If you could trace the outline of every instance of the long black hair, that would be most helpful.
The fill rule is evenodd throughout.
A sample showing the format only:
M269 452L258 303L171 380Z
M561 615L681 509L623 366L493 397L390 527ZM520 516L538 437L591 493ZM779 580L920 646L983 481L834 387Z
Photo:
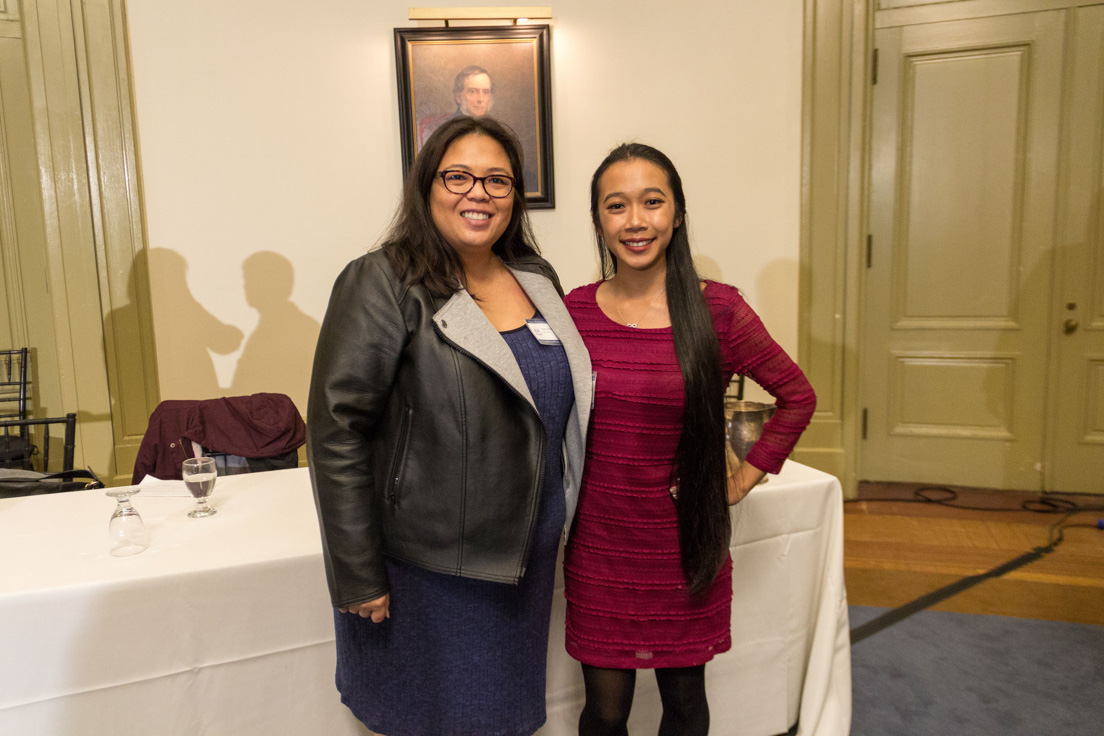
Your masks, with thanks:
M625 143L612 150L594 173L591 183L591 214L602 264L603 277L608 279L617 272L617 259L603 239L599 213L599 186L601 177L612 164L642 159L664 171L674 200L676 225L666 252L666 292L676 354L684 382L684 410L677 452L678 496L677 505L681 559L684 574L692 593L699 594L708 590L725 558L729 544L730 528L726 487L723 404L724 391L718 341L690 251L685 195L679 174L668 157L653 147L638 143Z
M407 284L420 283L435 297L447 298L466 284L463 268L459 258L440 233L433 221L430 206L430 194L440 162L450 145L461 137L471 134L484 135L499 143L507 155L516 184L512 193L513 207L509 225L491 249L505 262L512 262L522 255L540 255L532 231L524 194L522 149L516 135L505 125L489 117L478 118L459 116L444 123L426 141L404 181L402 201L381 246L396 274Z

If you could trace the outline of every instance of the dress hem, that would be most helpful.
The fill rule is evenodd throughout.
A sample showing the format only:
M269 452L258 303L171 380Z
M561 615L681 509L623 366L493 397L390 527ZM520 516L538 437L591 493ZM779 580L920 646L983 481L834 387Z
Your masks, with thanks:
M623 656L597 654L589 650L567 644L565 648L570 657L585 665L610 669L653 669L693 667L708 664L715 656L731 650L731 638L723 644L708 651L697 651L672 655L661 655L646 659L627 658Z

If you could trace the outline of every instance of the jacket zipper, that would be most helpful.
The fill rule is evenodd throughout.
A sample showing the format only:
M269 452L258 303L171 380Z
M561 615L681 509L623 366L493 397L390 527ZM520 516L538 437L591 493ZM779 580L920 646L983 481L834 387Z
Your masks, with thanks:
M392 516L396 513L397 501L397 489L407 449L406 445L413 412L412 407L406 407L403 416L395 455L393 459L391 471L389 475L389 489L387 499Z
M540 507L545 466L546 444L546 430L540 438L539 452L538 473L536 477L536 500L529 520L522 558L522 572L515 577L519 579L527 566L536 520ZM456 344L440 331L440 327L434 322L434 330L443 341L461 354L470 358L481 365L490 373L495 376L512 392L534 411L541 423L542 429L544 429L543 421L538 410L534 407L526 397L511 384L498 372L478 357Z

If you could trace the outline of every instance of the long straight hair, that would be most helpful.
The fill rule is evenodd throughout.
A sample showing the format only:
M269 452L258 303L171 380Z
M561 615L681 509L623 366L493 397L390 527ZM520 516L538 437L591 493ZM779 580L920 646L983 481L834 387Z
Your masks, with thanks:
M725 558L731 532L727 501L724 442L723 387L718 342L709 309L701 290L699 276L694 266L690 248L685 197L680 176L668 157L653 147L638 143L625 143L612 150L594 173L591 184L591 214L602 264L603 277L607 279L617 272L617 259L603 239L599 213L599 185L601 177L612 164L642 159L660 168L666 176L674 200L676 225L666 252L666 291L676 354L684 383L684 408L677 452L677 507L681 559L684 575L692 593L701 594L708 590Z
M430 205L430 194L441 161L449 146L458 139L469 134L484 135L500 143L507 156L516 182L512 193L513 207L510 221L503 233L492 247L492 251L508 264L525 255L540 255L533 235L524 194L522 148L513 132L505 125L489 117L478 118L459 116L444 123L426 141L404 181L403 198L381 247L397 275L407 284L420 283L434 296L446 299L466 284L463 267L453 248L446 242L433 220Z

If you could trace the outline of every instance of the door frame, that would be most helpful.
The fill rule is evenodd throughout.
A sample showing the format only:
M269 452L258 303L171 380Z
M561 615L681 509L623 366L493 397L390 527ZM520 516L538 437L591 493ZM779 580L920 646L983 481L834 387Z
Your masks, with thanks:
M800 363L817 392L818 408L794 454L794 459L840 477L845 495L852 497L856 492L861 430L858 376L861 327L861 273L858 267L865 249L871 57L875 0L805 0L802 100L802 188L801 197L798 353Z
M54 311L54 326L63 408L78 414L78 464L90 465L110 483L129 482L134 458L159 394L148 279L144 229L123 0L22 0L19 8L26 53L43 199L49 294Z
M862 450L862 409L858 378L864 294L862 272L867 252L869 143L872 85L876 68L874 28L1104 5L1104 0L819 0L804 0L802 135L802 173L798 343L800 363L817 391L818 407L811 424L794 453L794 459L840 477L846 496L853 497L857 489L859 461Z

